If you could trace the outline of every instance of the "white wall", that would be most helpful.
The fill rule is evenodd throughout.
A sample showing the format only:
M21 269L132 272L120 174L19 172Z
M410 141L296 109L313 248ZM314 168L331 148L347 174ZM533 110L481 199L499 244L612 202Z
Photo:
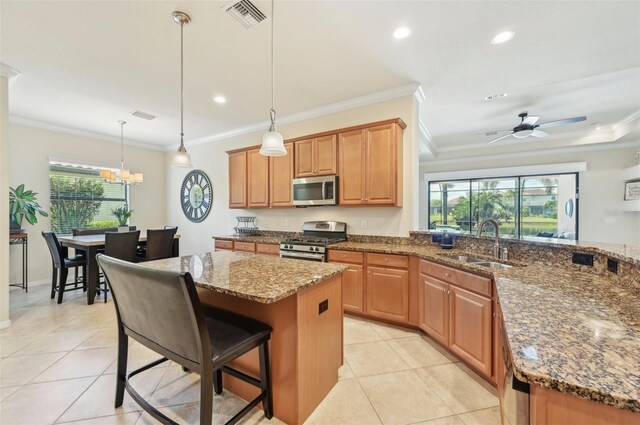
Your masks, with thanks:
M38 193L38 201L45 210L49 211L49 158L53 158L111 167L118 167L120 159L120 144L14 124L9 124L9 183L12 188L24 183L26 188ZM144 183L138 186L132 186L130 192L131 202L130 206L134 211L130 222L141 230L163 227L166 223L166 173L165 152L129 146L125 146L126 166L133 170L144 173ZM51 278L51 264L50 255L40 232L51 230L50 219L38 215L38 223L33 226L24 221L22 226L29 232L29 281ZM21 251L19 245L11 248L11 269L12 281L20 280L21 272Z
M579 238L584 241L623 243L640 246L640 212L631 210L631 203L623 201L624 185L622 170L639 162L634 156L640 146L640 141L638 147L582 151L558 154L551 152L543 152L520 157L512 157L479 162L441 163L435 162L423 164L420 168L421 181L425 173L448 171L510 167L530 165L586 161L588 170L579 174L580 195L579 208ZM426 200L420 204L420 228L427 228L427 204ZM421 183L421 191L427 192L427 184Z
M214 190L213 208L206 220L198 224L190 223L182 213L179 200L179 191L182 181L188 170L173 169L169 170L167 191L168 209L167 214L168 222L179 226L181 235L181 252L186 254L210 251L212 247L212 235L231 235L236 222L235 217L246 215L256 216L258 227L267 230L300 231L304 220L335 220L348 222L348 232L356 234L372 234L396 236L407 236L417 218L417 205L412 194L417 193L418 162L417 149L417 103L413 95L395 99L286 125L279 126L279 130L286 139L324 131L398 117L405 120L403 169L404 175L403 207L371 207L361 208L327 207L272 209L230 210L228 206L228 161L225 151L260 144L263 132L251 133L188 148L195 168L204 170L210 177ZM362 229L362 221L366 221L367 229ZM289 225L285 226L285 220L289 220ZM172 157L168 153L167 162Z
M0 198L0 223L5 223L0 228L0 241L2 241L0 247L0 329L10 326L11 322L9 316L9 286L10 282L9 263L9 246L7 242L9 235L9 230L7 224L9 217L9 195L7 186L9 182L9 171L8 114L8 96L9 90L7 77L0 74L0 187L3 188Z

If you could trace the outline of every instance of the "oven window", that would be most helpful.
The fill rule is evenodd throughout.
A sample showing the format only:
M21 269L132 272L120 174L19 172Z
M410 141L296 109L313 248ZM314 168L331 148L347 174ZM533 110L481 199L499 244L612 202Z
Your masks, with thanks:
M298 201L321 200L323 199L322 188L322 182L316 182L318 183L313 183L295 184L293 187L294 195L294 199Z

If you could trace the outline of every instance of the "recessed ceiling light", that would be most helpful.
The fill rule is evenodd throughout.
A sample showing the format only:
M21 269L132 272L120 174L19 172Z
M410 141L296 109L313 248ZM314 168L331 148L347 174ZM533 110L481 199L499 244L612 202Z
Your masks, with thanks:
M504 31L499 33L492 38L491 43L495 45L496 45L505 43L511 40L515 36L515 32L511 30L507 30L509 31Z
M500 99L506 97L507 97L508 93L504 92L506 93L501 93L488 96L487 95L484 99L488 101L489 100L493 100Z
M218 95L214 97L214 101L217 103L222 104L226 103L226 98L224 96Z
M394 38L399 39L403 39L407 37L411 34L411 30L408 28L403 26L398 28L393 32L393 34Z

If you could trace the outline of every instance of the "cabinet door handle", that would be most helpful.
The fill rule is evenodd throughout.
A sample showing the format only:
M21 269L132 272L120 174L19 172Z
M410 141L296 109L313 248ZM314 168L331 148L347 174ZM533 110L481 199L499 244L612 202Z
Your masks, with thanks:
M495 312L491 315L495 318L497 317L497 314Z
M445 275L445 277L450 277L450 273L446 272Z

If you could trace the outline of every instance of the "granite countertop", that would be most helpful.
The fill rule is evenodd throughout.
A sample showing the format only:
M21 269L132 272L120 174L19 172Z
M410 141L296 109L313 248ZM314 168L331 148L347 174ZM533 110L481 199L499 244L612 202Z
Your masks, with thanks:
M248 242L254 243L275 244L280 244L283 236L271 235L252 235L254 236L246 235L229 235L227 236L213 236L213 239L229 241Z
M411 255L485 276L492 277L495 281L513 361L515 374L520 380L559 391L571 393L584 398L640 413L640 292L637 288L618 285L600 275L532 262L526 266L495 270L461 262L449 256L467 254L460 250L445 251L434 245L417 245L343 242L329 246L333 249L406 255ZM477 257L483 257L474 253L468 254Z
M291 259L282 259L278 257L239 252L221 251L199 255L186 256L140 263L144 266L164 270L179 271L191 273L196 286L266 304L273 303L292 295L304 288L320 282L342 273L348 267L340 264L324 263Z

